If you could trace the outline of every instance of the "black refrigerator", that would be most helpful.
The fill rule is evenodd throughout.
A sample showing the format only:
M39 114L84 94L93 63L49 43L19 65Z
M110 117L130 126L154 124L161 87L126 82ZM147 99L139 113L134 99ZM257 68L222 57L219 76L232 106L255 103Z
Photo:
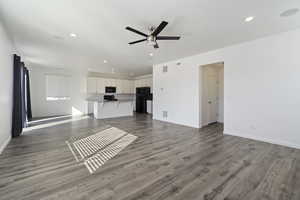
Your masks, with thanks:
M152 97L150 87L138 87L140 88L136 88L136 112L139 113L147 113L147 100L151 100Z

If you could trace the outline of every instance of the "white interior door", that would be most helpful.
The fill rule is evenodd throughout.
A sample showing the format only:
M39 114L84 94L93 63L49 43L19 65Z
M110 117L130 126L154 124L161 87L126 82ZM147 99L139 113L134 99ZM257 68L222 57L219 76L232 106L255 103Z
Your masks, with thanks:
M218 78L216 73L212 72L213 73L209 73L208 82L208 99L207 103L208 107L208 123L210 123L217 122L218 118L218 82Z
M217 122L218 118L218 71L211 67L204 67L203 72L203 96L202 101L203 99L202 120L202 125L206 125L212 123Z

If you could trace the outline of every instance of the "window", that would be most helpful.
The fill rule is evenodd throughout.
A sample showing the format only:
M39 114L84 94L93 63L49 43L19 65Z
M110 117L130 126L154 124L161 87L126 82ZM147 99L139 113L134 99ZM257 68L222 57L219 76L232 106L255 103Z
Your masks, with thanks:
M46 75L46 100L49 101L66 100L70 100L70 77L65 75Z

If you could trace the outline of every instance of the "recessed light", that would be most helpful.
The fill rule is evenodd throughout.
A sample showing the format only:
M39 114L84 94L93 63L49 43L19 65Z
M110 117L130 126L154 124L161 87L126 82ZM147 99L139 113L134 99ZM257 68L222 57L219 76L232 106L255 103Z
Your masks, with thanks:
M251 22L254 18L254 16L250 16L244 19L246 20L243 21L247 22Z
M72 33L71 32L70 37L76 38L78 36L74 33Z
M149 53L149 56L153 57L151 56L155 55L153 53Z
M106 63L109 61L105 60L102 62Z
M293 9L289 9L285 11L280 14L281 17L287 17L292 16L298 13L299 11L299 9L297 8L291 8Z

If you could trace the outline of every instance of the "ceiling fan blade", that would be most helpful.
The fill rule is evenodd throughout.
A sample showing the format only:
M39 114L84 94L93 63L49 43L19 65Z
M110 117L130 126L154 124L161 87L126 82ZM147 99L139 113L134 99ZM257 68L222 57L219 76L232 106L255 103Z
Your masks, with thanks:
M168 23L169 22L163 21L162 21L158 27L154 30L152 34L153 36L157 36L165 27Z
M179 40L180 38L180 36L158 36L157 35L156 40Z
M148 37L148 35L137 30L127 26L126 29L130 31L143 36Z
M130 45L142 42L148 40L146 39L140 39L142 40L133 41L135 42L130 42L129 45Z
M157 43L153 46L155 49L159 48L158 43Z

